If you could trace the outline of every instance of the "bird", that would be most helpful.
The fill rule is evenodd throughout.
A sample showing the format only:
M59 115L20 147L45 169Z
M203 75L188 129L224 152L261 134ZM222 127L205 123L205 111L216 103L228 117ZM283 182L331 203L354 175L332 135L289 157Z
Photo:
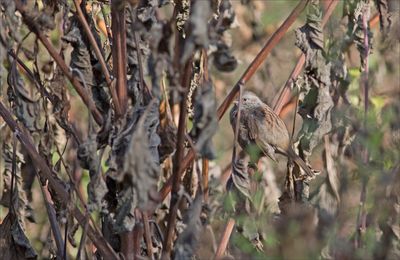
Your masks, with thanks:
M277 114L254 93L249 91L245 91L242 96L242 99L240 107L240 119L237 139L240 146L243 150L248 152L250 146L254 145L258 147L262 153L264 155L269 157L276 162L275 153L283 154L293 161L306 172L307 175L311 176L315 175L308 165L297 155L293 149L287 128L284 122ZM235 132L237 117L239 109L239 101L235 101L233 107L230 112L230 122L234 132Z

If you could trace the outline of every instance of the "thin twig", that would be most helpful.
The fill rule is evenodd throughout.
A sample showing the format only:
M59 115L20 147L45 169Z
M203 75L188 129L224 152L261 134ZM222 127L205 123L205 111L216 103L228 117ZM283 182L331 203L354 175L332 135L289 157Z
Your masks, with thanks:
M58 197L60 201L64 201L66 204L69 200L69 193L65 190L64 186L60 183L54 178L51 170L43 158L39 154L36 149L34 145L31 137L25 131L21 131L20 127L17 124L13 119L11 114L6 108L0 100L0 114L4 120L11 129L16 135L19 140L31 158L34 163L40 170L38 173L40 177L48 180L48 184ZM96 246L101 254L108 259L119 259L118 255L114 251L102 235L90 226L88 230L88 234L90 238ZM83 225L85 217L79 209L75 205L71 210L72 214L77 220L80 225Z
M82 229L82 233L80 241L76 258L77 259L79 260L82 259L81 256L82 249L84 249L84 246L86 242L87 231L89 223L89 218L87 214L84 225Z
M12 157L11 176L10 192L9 205L10 211L12 214L16 214L16 209L15 209L13 201L15 193L15 183L16 169L17 165L16 158L17 140L16 135L17 134L13 133L13 144Z
M144 230L144 236L146 244L147 254L150 259L154 259L153 254L153 249L151 235L150 231L151 232L150 228L148 215L146 211L143 211L142 214L142 218Z
M74 0L75 7L77 12L79 21L80 21L85 31L89 41L92 46L95 53L99 62L107 84L110 90L112 100L114 105L115 111L117 115L121 115L122 113L120 105L115 87L111 79L111 75L110 74L103 56L99 47L96 41L88 23L87 22L84 14L81 9L80 4L81 1L77 0Z
M64 243L63 250L62 259L67 260L67 243L68 237L67 239L68 233L68 221L66 221L64 231Z
M177 148L174 159L172 181L173 179L172 187L173 193L171 199L170 205L170 209L175 208L177 201L177 194L179 190L180 190L183 172L181 164L184 156L184 144L186 128L187 112L187 92L189 88L190 83L192 74L192 58L189 58L185 65L184 73L181 81L185 91L182 95L182 99L180 103L180 109L178 129L177 136ZM169 255L172 249L172 242L174 234L175 225L176 219L176 214L170 214L169 216L167 228L167 233L164 245L164 250L163 254Z
M134 259L137 259L141 254L140 255L141 249L141 244L140 242L142 238L144 235L144 228L142 224L141 215L140 211L137 209L135 209L135 217L137 220L137 221L133 230L133 247L130 248L134 249L132 251L134 254ZM130 259L132 258L128 258L126 259ZM132 244L128 245L129 246Z
M39 186L41 187L42 193L51 227L56 244L58 257L62 257L62 251L64 242L62 238L60 229L57 222L54 208L51 206L49 202L41 184ZM17 144L17 134L15 131L13 134L13 140L12 163L11 174L10 197L9 207L12 214L16 214L16 210L14 206L13 199L19 194L15 194L18 190L15 182L16 176L17 160L16 156Z
M54 207L50 202L46 193L45 187L39 182L39 184L46 209L51 229L57 248L57 253L59 257L63 256L63 250L65 243L66 245L66 240L64 241L62 237L60 227L59 227ZM38 177L40 177L38 173L35 168L35 172Z
M290 27L308 4L309 0L300 0L297 6L296 6L288 17L267 42L258 54L244 73L240 78L218 109L218 118L222 118L225 113L232 102L236 96L239 90L239 84L241 83L246 84L258 69L265 60L273 48L278 44Z
M240 83L246 84L254 74L271 51L273 47L277 45L283 36L294 22L307 5L310 0L301 0L288 17L278 29L271 37L260 51L244 73L230 92L219 107L217 112L219 121L221 119L236 96L238 92L240 87ZM187 154L180 163L180 176L191 163L195 157L195 153L193 150L189 150ZM170 177L159 192L160 197L163 201L171 190L173 181Z
M8 53L11 57L13 57L24 70L30 81L35 84L42 96L47 98L53 106L53 107L57 106L56 101L53 97L47 90L41 82L36 78L32 72L26 65L16 54L13 50L9 50ZM69 122L67 122L71 131L72 136L78 145L82 142L79 137L74 128Z
M208 204L209 192L209 186L208 182L209 178L209 160L203 157L202 162L202 173L203 191L203 195L204 203Z
M292 71L291 74L283 87L273 108L275 113L279 114L283 107L287 102L290 97L290 88L293 82L299 75L304 65L306 60L305 58L305 54L302 54L299 59L296 65ZM327 6L327 8L323 17L322 20L321 24L322 28L325 27L325 26L333 12L336 6L339 2L339 0L330 0L330 2Z
M242 99L243 83L240 83L239 86L239 93L238 106L237 111L235 128L234 135L234 140L232 152L232 168L236 161L236 154L238 138L240 126L241 110L242 103ZM232 170L233 172L233 169Z
M40 81L39 79L38 81L32 72L19 57L18 57L13 49L8 50L8 54L16 60L19 65L23 68L30 81L35 84L41 94L45 97L51 102L55 101L54 100L53 98L47 90Z
M222 237L216 253L215 256L215 260L217 260L221 258L226 250L229 240L235 224L235 220L231 218L228 221L226 226Z
M299 59L291 74L285 84L280 93L274 106L274 112L280 115L282 110L290 99L291 94L290 91L290 87L292 83L299 75L305 63L305 56L303 53L299 58ZM326 25L327 20L332 13L338 1L332 1L329 6L323 18L322 27ZM377 25L379 21L379 15L377 12L369 21L370 28ZM344 47L346 50L350 45Z
M364 63L362 69L363 72L361 76L360 83L360 87L364 93L364 118L363 127L365 131L368 131L367 126L368 111L369 99L369 86L368 82L369 78L369 54L370 50L368 33L369 31L369 26L370 6L368 5L362 14L362 19L364 35L364 52L362 55L364 59ZM367 193L368 176L362 176L362 187L360 197L360 204L358 213L357 218L357 224L355 244L356 249L362 247L362 235L366 228L366 212L365 205ZM362 152L362 159L364 164L368 166L369 160L369 151L367 145Z
M33 17L26 11L24 6L20 0L14 0L17 10L21 13L24 22L33 33L35 33L38 38L42 43L60 68L69 80L88 108L94 117L97 124L102 125L103 121L103 117L97 108L93 100L89 95L77 78L73 75L63 59L58 53L56 49L52 45L44 34L40 29Z
M99 229L96 225L96 223L92 216L88 213L87 204L87 203L84 198L82 193L74 179L68 169L67 165L57 144L55 144L56 149L61 161L62 165L63 165L72 185L82 206L85 210L89 218L93 225L93 227L96 231L96 232L100 233ZM102 149L99 156L98 173L101 169L101 159L104 153L104 149Z

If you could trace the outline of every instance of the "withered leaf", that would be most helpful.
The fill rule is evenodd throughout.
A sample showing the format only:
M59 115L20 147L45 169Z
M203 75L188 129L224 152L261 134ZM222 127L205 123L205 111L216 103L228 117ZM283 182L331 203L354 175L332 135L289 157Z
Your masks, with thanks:
M71 18L71 25L66 35L62 37L63 40L69 43L73 46L73 50L71 54L71 61L70 65L74 72L79 74L79 78L83 84L89 87L96 105L102 112L107 112L110 106L109 103L110 98L107 92L105 91L106 87L105 79L102 72L101 72L97 57L92 48L83 29L76 16ZM101 47L100 38L91 19L88 20L91 30L99 47L100 45Z
M215 159L215 154L214 149L212 143L212 138L216 132L218 127L218 120L216 114L217 104L214 90L211 81L204 81L202 85L197 87L195 91L194 116L193 121L194 125L192 130L190 134L194 138L195 142L195 146L198 153L203 157L210 159Z
M99 155L97 153L97 146L96 137L94 133L90 133L87 141L79 145L77 155L82 167L89 170L90 180L88 184L88 199L89 197L88 209L91 210L104 209L104 203L103 199L107 192L107 187L103 178L101 168Z
M160 142L159 137L156 131L159 122L158 115L158 101L153 100L149 105L139 121L136 129L132 136L123 166L123 171L128 180L132 185L135 188L137 201L137 207L144 210L151 206L149 203L156 198L152 197L153 194L156 190L159 172L159 165L158 146Z
M25 86L24 82L19 73L17 67L16 61L12 61L12 65L11 66L8 74L7 81L9 86L8 91L8 99L13 105L14 112L18 119L18 120L22 122L26 128L32 132L37 131L41 129L41 125L40 106L39 100L34 100L29 93Z
M340 189L339 173L335 166L334 162L338 159L337 157L339 146L337 142L333 143L330 142L328 137L326 135L325 140L325 151L324 164L327 174L327 176L324 182L318 189L315 196L312 197L311 201L315 204L319 211L319 215L320 219L319 224L324 225L331 224L332 219L336 216L340 201L339 189Z
M187 29L188 36L185 40L184 49L180 62L184 65L194 51L196 49L207 48L209 43L208 29L207 25L211 15L211 9L209 0L195 0L191 2L189 21L188 19L188 31Z
M250 181L249 176L247 172L248 168L247 167L246 160L242 159L239 159L232 163L232 173L228 181L226 186L228 191L235 190L239 191L244 197L251 200L250 187Z
M32 160L29 155L27 155L23 150L24 154L24 161L21 166L22 186L27 198L26 211L26 216L31 222L35 222L35 219L33 210L31 205L32 205L33 196L32 192L32 188L36 175L36 170Z
M2 190L0 190L0 204L6 207L13 209L13 214L18 218L23 226L25 222L25 216L32 221L32 217L29 205L27 199L27 194L26 189L21 188L25 184L24 181L21 170L21 163L24 163L23 157L20 153L16 151L15 158L13 158L13 148L6 143L2 143L2 157L4 164L2 175ZM13 162L15 162L15 171L13 191L11 189Z
M0 259L37 259L37 254L31 245L30 242L26 236L24 231L19 222L19 218L13 214L9 212L0 225Z
M213 58L213 63L218 70L225 72L230 72L236 69L238 63L236 59L231 52L228 47L225 43L221 43L217 44L217 50L213 53L214 59Z
M217 25L216 31L220 34L229 29L232 25L236 17L234 8L230 0L221 0L219 4L218 11L219 15L218 16L216 25Z
M118 183L121 189L118 192L118 203L115 214L115 219L114 228L117 232L121 232L132 229L134 224L134 212L135 208L146 210L153 207L157 200L156 194L157 183L159 175L159 163L158 146L160 143L160 139L156 131L159 123L159 113L158 109L159 103L158 99L153 99L143 112L138 111L141 115L138 121L133 121L133 125L128 127L128 131L120 133L122 140L129 138L128 145L123 148L119 148L125 151L119 161L114 165L120 168L118 171L110 170L108 175ZM111 156L115 156L119 153L115 150Z
M331 114L331 110L333 106L332 98L330 94L331 80L331 66L330 62L326 60L323 50L323 38L321 24L321 17L317 3L312 3L310 12L307 16L307 24L296 31L296 44L303 52L306 56L306 62L304 82L302 82L302 88L306 91L299 107L299 113L303 118L303 125L299 135L299 143L305 155L309 155L317 144L321 141L322 137L332 129Z
M212 53L214 66L219 70L225 72L230 72L236 69L238 64L237 60L233 55L225 40L224 34L227 30L231 28L234 22L235 18L235 13L234 9L230 0L224 0L217 3L215 2L213 7L214 11L214 15L212 19L209 24L209 31L210 45L214 46L215 50Z
M168 106L167 102L165 99L161 101L159 110L160 116L160 122L159 126L157 130L158 135L160 136L161 142L158 148L160 158L160 162L163 162L169 155L173 153L176 147L176 141L177 137L176 135L177 129L172 120Z
M347 33L355 44L359 52L361 61L361 70L365 69L365 62L367 55L369 55L372 49L372 43L373 35L369 27L369 23L367 21L367 27L369 28L364 28L363 19L369 19L370 7L369 3L362 1L356 1L352 0L350 1L346 1L344 7L345 13L348 17L348 31ZM365 35L365 31L367 32L368 44L368 52L366 49L365 41L364 39Z
M189 259L193 258L198 243L200 230L202 227L200 216L202 211L202 193L197 191L196 197L187 211L183 221L186 226L182 233L179 235L174 248L174 255L173 259L180 260Z
M389 32L391 24L392 24L392 15L390 12L389 5L391 1L389 0L374 0L375 4L379 12L379 17L380 27L381 33L382 31L385 36Z

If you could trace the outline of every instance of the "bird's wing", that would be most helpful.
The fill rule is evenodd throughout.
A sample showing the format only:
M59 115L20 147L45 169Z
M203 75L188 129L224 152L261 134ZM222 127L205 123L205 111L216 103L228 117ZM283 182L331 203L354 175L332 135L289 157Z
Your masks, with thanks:
M256 119L253 115L249 114L246 119L247 119L248 131L249 138L254 141L258 139L259 134Z
M245 118L247 127L248 129L248 134L249 138L253 143L257 145L257 146L263 154L269 157L275 161L276 161L275 156L274 157L275 150L273 147L266 143L261 141L260 138L260 131L262 131L258 126L258 125L263 122L257 122L257 118L261 118L257 115L253 113L248 113L250 114L246 114Z

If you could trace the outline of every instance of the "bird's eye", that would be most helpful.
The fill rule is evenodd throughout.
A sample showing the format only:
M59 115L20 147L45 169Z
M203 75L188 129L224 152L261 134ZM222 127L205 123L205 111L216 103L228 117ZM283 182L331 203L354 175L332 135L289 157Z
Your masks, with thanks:
M243 98L243 101L246 102L247 100L247 98Z

